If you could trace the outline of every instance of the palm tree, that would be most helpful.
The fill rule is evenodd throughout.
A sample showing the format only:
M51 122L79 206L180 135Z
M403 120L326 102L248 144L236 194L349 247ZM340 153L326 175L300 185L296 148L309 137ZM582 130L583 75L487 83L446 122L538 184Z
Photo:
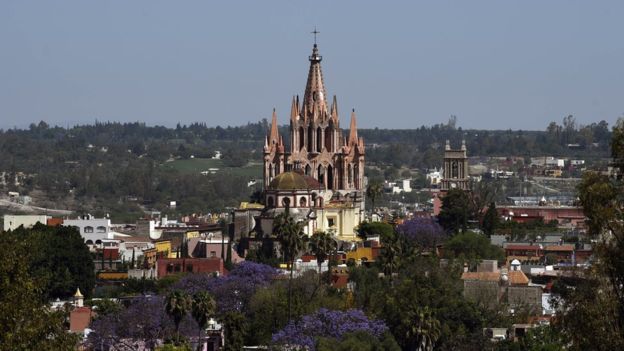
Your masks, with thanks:
M389 275L391 281L394 272L396 272L399 266L399 260L402 254L403 249L401 243L399 239L394 237L388 240L383 244L380 257L383 269L385 274Z
M321 270L322 264L336 248L337 244L335 240L331 237L331 235L325 232L317 232L313 234L309 243L309 247L311 251L315 255L318 265L319 287L321 283ZM329 258L328 263L328 271L331 276L330 266L330 262L331 258Z
M166 303L165 308L166 312L169 316L173 318L176 328L177 342L181 341L180 340L179 329L179 325L183 318L189 311L191 307L192 303L190 296L183 292L178 290L174 290L166 296Z
M422 307L413 305L408 307L404 315L405 316L402 323L406 328L405 333L406 340L412 345L412 349L420 351L428 351L433 350L435 343L440 336L440 323L433 315L428 306Z
M381 196L383 191L383 187L381 183L377 181L372 181L367 187L366 192L366 196L370 198L371 200L372 205L372 209L371 213L374 213L375 209L375 203L377 199Z
M281 245L281 249L284 260L290 264L290 274L288 290L288 318L290 321L291 311L292 280L293 276L294 262L299 253L305 248L307 238L305 235L303 230L304 226L303 222L296 221L290 214L287 207L286 211L275 218L273 232L276 233Z
M198 346L198 350L201 349L201 332L207 328L208 321L211 316L214 315L216 308L216 303L213 297L208 293L204 291L200 291L193 296L192 307L191 312L193 317L198 324L199 328Z

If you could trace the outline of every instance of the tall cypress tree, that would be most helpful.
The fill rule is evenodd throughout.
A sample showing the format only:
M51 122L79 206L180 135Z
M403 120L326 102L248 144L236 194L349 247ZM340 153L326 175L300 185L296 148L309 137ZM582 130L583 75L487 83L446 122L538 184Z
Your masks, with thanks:
M482 229L484 233L489 237L494 234L497 227L499 223L499 218L497 210L494 202L491 202L483 218L482 225Z

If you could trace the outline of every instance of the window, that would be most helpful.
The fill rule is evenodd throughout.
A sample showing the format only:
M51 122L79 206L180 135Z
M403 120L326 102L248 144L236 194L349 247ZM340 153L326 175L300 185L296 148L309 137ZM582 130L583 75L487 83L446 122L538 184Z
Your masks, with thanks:
M88 226L84 227L84 232L87 233L92 233L94 232L94 228L91 226Z
M167 271L168 273L172 273L174 269L174 268L173 264L168 264L167 267Z
M286 197L282 199L282 204L285 208L286 207L290 206L290 198Z
M93 241L92 240L88 240L84 243L87 245L93 245Z
M96 229L98 233L105 233L106 231L106 227L102 226L98 226Z
M216 257L216 251L211 251L210 253L210 257Z
M459 178L458 162L457 161L453 161L452 163L451 178Z
M174 270L176 272L180 272L181 270L181 266L180 264L176 264Z
M307 203L307 201L305 197L301 197L299 202L299 206L301 207L305 207Z
M268 197L267 202L268 207L271 208L274 206L274 201L273 197Z
M193 266L194 265L190 264L188 266L187 264L186 271L187 272L193 272Z
M330 228L335 226L335 218L331 217L330 217L326 220L328 220L328 227L330 227Z

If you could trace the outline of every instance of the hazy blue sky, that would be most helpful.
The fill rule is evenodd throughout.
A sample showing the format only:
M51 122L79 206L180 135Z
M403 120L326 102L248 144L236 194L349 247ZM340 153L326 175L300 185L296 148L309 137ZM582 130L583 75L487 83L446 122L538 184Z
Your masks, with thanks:
M269 117L274 106L282 123L287 123L292 95L303 95L314 26L321 32L318 39L328 95L337 94L343 126L348 128L348 110L356 108L360 127L410 128L444 122L454 114L463 128L516 129L545 129L547 123L572 113L582 125L603 119L612 124L624 111L624 1L431 1L427 2L351 1L17 1L1 0L0 5L0 128L23 126L41 120L64 126L99 121L139 121L170 126L198 121L213 125L237 125Z

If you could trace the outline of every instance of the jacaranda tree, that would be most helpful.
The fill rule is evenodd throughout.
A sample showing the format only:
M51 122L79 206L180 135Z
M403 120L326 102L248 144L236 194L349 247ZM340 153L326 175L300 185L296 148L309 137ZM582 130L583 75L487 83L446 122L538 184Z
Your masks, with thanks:
M342 339L345 334L361 331L380 339L387 330L387 328L383 321L375 320L370 320L361 310L335 311L322 308L313 314L304 316L297 322L291 321L285 328L279 331L272 336L272 343L275 345L288 345L292 347L299 347L314 350L317 340L322 337L327 338L332 338L338 341Z

